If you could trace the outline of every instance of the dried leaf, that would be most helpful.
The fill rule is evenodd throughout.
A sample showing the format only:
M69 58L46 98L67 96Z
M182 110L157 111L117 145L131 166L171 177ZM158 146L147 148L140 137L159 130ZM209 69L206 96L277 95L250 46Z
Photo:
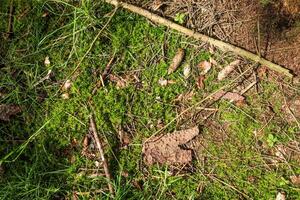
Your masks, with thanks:
M173 80L167 80L163 78L160 78L158 82L160 84L158 85L165 86L166 86L170 84L174 84L177 82Z
M168 69L168 74L170 74L174 72L180 65L183 60L185 54L184 49L180 48L179 48L174 58L173 59L171 64Z
M127 85L127 81L121 77L119 76L110 74L109 76L109 80L114 83L116 83L117 90L118 89L125 88Z
M15 115L21 112L21 108L20 107L16 105L12 105L0 104L0 120L5 121L10 121L10 118Z
M279 192L276 197L276 200L285 200L286 198L285 194L281 192Z
M185 79L187 79L190 75L191 71L190 64L189 65L188 63L184 65L183 70L183 74Z
M200 75L197 80L197 83L196 84L198 89L204 89L205 87L205 82L204 84L205 76L204 75Z
M194 91L192 91L182 94L181 94L173 101L187 101L192 99L195 94Z
M212 64L210 62L206 61L203 61L198 64L198 68L199 68L201 72L200 75L204 75L208 73L211 69Z
M237 93L231 92L226 92L223 90L221 90L213 95L213 99L216 101L220 99L230 100L232 102L240 102L245 100L245 97Z
M63 93L61 96L61 98L66 100L70 98L70 97L69 93Z
M72 84L71 80L67 80L64 84L62 88L63 91L67 91L71 88Z
M241 61L239 60L238 60L231 62L231 63L219 72L218 76L218 80L220 81L224 79L232 72L233 72L237 65L239 65Z
M300 185L300 175L292 175L294 176L290 176L291 183L298 186Z
M180 146L185 144L191 140L199 134L199 127L195 127L190 129L185 130L177 131L171 134L167 134L162 136L157 136L147 140L143 144L143 148L142 150L145 164L149 166L156 163L161 164L167 164L171 165L180 164L178 165L190 163L192 160L192 150L180 148L182 147Z
M49 56L46 56L44 62L45 66L49 66L51 64L50 61Z

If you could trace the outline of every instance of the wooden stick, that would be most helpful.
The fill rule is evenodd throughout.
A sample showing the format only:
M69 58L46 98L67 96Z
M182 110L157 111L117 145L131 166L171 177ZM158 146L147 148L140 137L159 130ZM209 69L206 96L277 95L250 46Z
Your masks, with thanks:
M113 5L117 7L121 7L128 10L145 17L156 23L163 25L182 33L186 35L210 44L215 46L219 48L224 51L230 51L238 55L268 67L270 69L283 74L293 79L293 74L287 69L281 66L271 62L255 54L233 45L216 39L210 37L203 34L199 33L177 24L169 20L152 13L142 8L126 3L116 0L105 0L105 2Z
M111 183L111 175L109 170L107 161L105 157L103 149L103 145L102 145L100 140L98 136L97 130L95 122L93 115L90 115L90 125L93 136L97 147L100 154L100 158L103 163L104 172L108 182L108 187L110 192L113 197L114 193L113 187Z

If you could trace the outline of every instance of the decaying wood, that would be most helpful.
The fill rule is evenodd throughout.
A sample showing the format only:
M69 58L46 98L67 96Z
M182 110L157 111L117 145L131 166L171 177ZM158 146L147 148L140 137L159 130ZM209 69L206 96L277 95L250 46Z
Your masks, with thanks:
M93 136L93 137L95 141L96 146L100 154L100 160L102 161L105 174L106 177L108 182L109 192L110 190L111 195L114 195L114 192L113 187L111 183L111 175L109 170L107 161L104 154L103 146L98 136L98 134L95 122L93 115L91 115L90 118L90 125Z
M281 66L269 61L265 59L260 56L228 43L215 39L200 33L194 31L173 22L169 20L159 16L144 9L133 5L116 0L106 0L104 1L117 7L121 7L135 13L145 17L156 23L163 25L182 33L186 35L210 44L215 46L224 51L230 51L238 55L253 61L259 63L264 66L266 66L272 70L283 74L293 79L293 74L287 69Z

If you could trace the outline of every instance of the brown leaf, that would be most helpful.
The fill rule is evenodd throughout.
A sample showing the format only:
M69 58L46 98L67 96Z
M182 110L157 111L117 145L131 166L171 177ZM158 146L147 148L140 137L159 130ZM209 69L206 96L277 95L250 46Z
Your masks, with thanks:
M109 80L114 83L115 83L117 88L119 89L124 88L128 85L127 84L126 80L121 77L116 75L110 74L109 76Z
M290 176L291 183L295 185L300 186L300 175L292 175L294 176Z
M210 62L206 61L203 61L198 64L198 68L199 68L201 72L200 71L200 75L204 75L208 73L211 69L212 64Z
M183 60L185 53L184 49L180 48L179 48L174 58L173 59L171 64L168 69L168 74L170 74L177 70L177 69L180 65Z
M205 87L205 82L204 84L205 76L204 75L200 75L198 78L197 83L196 84L198 89L204 89Z
M223 90L221 90L213 95L213 99L216 101L220 99L230 100L232 102L240 102L245 100L245 97L237 93L231 92L226 92Z
M185 130L177 131L171 134L170 133L162 136L157 136L147 140L143 144L143 148L142 150L145 164L149 166L156 163L161 164L167 164L171 165L178 164L186 164L192 162L192 150L188 149L184 149L179 146L185 144L199 134L199 127L195 127L190 129Z
M21 108L20 107L16 105L12 105L0 104L0 120L5 121L10 121L10 118L15 115L21 112Z
M241 61L239 60L238 60L231 62L231 63L219 72L218 76L218 80L220 81L224 79L232 72L233 72L237 65L239 65Z

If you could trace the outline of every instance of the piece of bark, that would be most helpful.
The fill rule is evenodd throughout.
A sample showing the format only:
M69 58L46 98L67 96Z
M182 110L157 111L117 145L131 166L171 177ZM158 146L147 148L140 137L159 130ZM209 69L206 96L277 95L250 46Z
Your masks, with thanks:
M143 143L143 149L142 149L144 161L146 165L150 166L156 163L160 164L175 165L189 164L192 160L192 153L193 153L191 149L184 149L180 146L185 144L191 140L199 134L199 127L195 127L190 129L178 131L161 136L157 136L150 139Z

